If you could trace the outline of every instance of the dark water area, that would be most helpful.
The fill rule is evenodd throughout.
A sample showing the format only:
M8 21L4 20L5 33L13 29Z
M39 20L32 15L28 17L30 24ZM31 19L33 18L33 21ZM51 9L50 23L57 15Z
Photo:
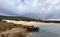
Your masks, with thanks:
M29 37L60 37L60 24L58 24L50 23L52 24L42 25L37 26L40 28L39 32L34 32L30 33Z

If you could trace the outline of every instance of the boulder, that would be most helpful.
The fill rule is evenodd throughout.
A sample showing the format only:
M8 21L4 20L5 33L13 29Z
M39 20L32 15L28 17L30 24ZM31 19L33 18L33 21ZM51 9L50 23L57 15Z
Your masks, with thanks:
M30 27L32 28L27 28L27 31L32 32L38 31L39 33L39 28L37 27Z

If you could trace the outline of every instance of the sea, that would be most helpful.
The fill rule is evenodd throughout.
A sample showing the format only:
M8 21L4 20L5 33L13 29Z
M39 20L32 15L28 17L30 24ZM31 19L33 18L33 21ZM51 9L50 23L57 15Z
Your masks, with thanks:
M32 32L27 36L30 37L60 37L60 23L48 23L46 24L39 24L38 27L40 28L39 31L40 32Z

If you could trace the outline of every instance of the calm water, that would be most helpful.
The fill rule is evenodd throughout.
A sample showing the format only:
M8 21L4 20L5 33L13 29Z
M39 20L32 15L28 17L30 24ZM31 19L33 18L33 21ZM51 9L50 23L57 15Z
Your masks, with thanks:
M39 32L36 32L30 33L29 37L60 37L60 24L59 24L49 23L51 24L43 25L39 25L38 27L40 28Z

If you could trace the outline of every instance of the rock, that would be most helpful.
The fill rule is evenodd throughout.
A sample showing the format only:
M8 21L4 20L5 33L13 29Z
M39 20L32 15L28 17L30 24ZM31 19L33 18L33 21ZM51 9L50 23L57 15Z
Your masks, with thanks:
M37 27L30 27L32 28L27 28L27 31L32 32L38 31L39 33L39 28Z

